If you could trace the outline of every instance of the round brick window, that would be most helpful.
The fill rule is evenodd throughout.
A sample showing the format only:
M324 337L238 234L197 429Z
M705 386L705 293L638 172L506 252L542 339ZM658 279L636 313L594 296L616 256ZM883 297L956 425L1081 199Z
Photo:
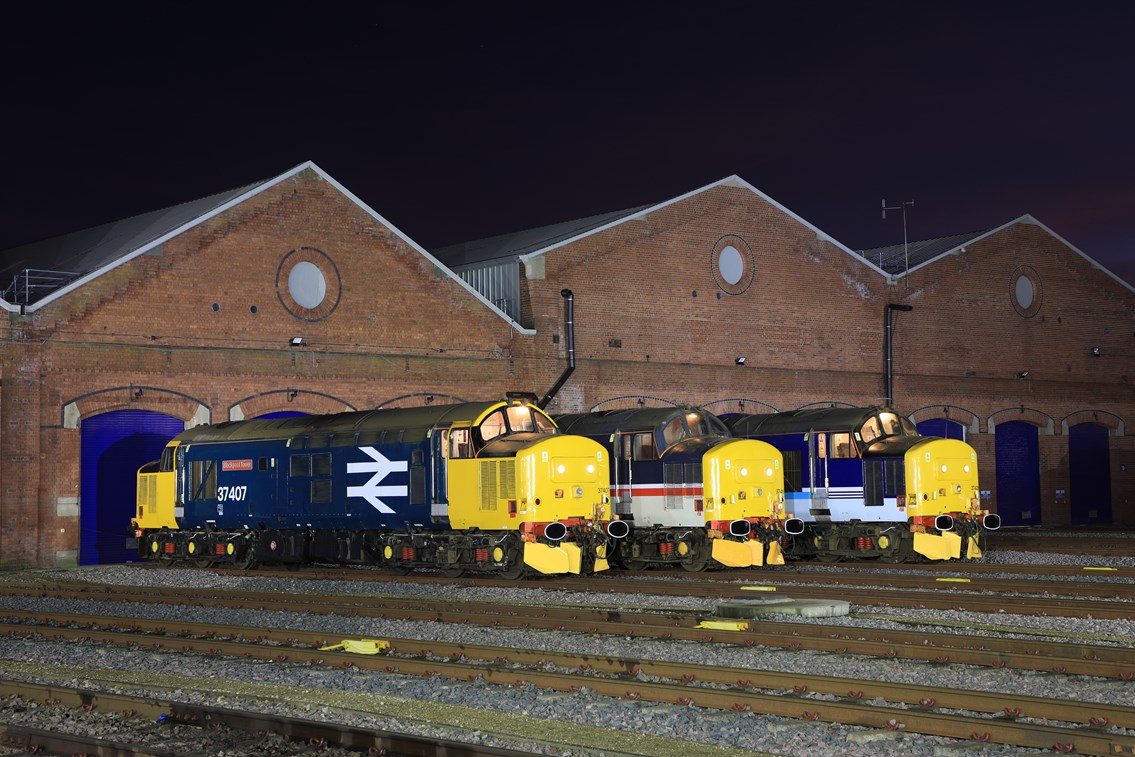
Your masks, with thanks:
M338 270L331 258L322 251L312 247L301 247L288 252L282 259L277 272L276 283L277 294L281 303L290 314L301 320L310 322L324 319L337 308L341 295L341 281Z
M755 260L752 250L744 239L736 235L725 235L716 242L711 257L711 272L718 287L727 294L738 295L746 291L751 285L755 277Z

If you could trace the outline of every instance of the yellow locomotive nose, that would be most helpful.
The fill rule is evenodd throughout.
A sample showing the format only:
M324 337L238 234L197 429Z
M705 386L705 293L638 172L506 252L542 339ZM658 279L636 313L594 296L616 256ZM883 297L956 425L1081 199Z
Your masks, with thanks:
M971 446L959 440L932 438L915 445L907 452L907 467L908 515L913 526L919 529L915 534L915 550L929 559L955 559L961 556L964 537L971 541L966 550L968 557L980 556L976 532L966 538L962 534L979 520L979 490L976 453Z

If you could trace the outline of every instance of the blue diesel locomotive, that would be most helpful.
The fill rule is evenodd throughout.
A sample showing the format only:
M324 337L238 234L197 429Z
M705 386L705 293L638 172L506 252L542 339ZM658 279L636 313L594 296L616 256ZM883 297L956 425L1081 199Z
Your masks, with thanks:
M976 452L963 441L921 436L909 420L889 406L860 408L838 407L769 414L732 414L721 418L734 435L767 441L783 453L788 513L805 522L804 532L788 541L788 556L829 560L873 558L896 562L921 559L937 560L981 557L980 536L1000 526L999 516L981 509Z
M452 577L471 572L518 577L532 570L546 575L606 569L609 461L605 448L589 439L562 434L539 406L527 401L498 401L352 412L333 415L229 422L189 429L169 442L160 459L139 469L137 509L131 531L142 559L203 565L226 563L243 567L310 562L380 564L405 573L416 568L440 569Z
M778 541L784 528L784 488L781 452L765 442L734 438L715 416L696 407L679 407L627 409L555 416L564 432L582 435L606 446L611 460L611 494L617 517L633 527L616 544L618 558L626 568L681 567L690 571L704 570L707 566L742 567L783 564Z

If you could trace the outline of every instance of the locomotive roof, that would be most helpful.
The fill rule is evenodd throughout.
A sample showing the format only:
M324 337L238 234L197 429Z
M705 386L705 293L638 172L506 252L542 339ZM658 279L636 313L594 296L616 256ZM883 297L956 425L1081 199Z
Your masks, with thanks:
M585 413L557 415L554 419L562 432L587 436L593 436L638 430L655 429L663 425L672 418L691 412L696 412L707 417L713 417L711 413L700 408L687 405L670 407L618 409Z
M504 400L446 405L431 405L407 408L389 408L324 415L304 416L288 418L236 421L200 426L187 430L176 438L183 443L286 439L296 436L360 432L404 431L403 442L419 441L425 438L427 431L439 424L447 425L463 421L474 422L491 409L509 405Z
M888 406L873 406L869 407L843 407L807 408L788 412L768 414L734 414L724 415L720 418L730 430L738 436L769 435L789 433L804 433L813 430L853 429L858 427L869 417L882 411L899 412Z

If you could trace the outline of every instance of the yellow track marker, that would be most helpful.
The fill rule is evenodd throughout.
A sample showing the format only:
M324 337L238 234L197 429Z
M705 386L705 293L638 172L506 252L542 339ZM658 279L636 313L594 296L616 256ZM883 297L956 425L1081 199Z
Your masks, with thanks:
M774 592L778 589L774 586L743 586L739 588L744 591L757 591Z
M972 580L967 578L953 577L940 577L935 579L936 581L943 582L947 582L968 583Z
M1115 571L1118 569L1114 567L1103 567L1087 566L1083 566L1084 570L1111 571Z
M730 621L717 621L707 620L699 623L696 627L700 629L723 630L730 630L741 631L748 630L749 624L744 621L728 620Z
M343 650L351 653L373 655L387 650L391 647L390 642L384 640L362 639L357 640L345 639L341 643L323 647L319 651L326 651Z

